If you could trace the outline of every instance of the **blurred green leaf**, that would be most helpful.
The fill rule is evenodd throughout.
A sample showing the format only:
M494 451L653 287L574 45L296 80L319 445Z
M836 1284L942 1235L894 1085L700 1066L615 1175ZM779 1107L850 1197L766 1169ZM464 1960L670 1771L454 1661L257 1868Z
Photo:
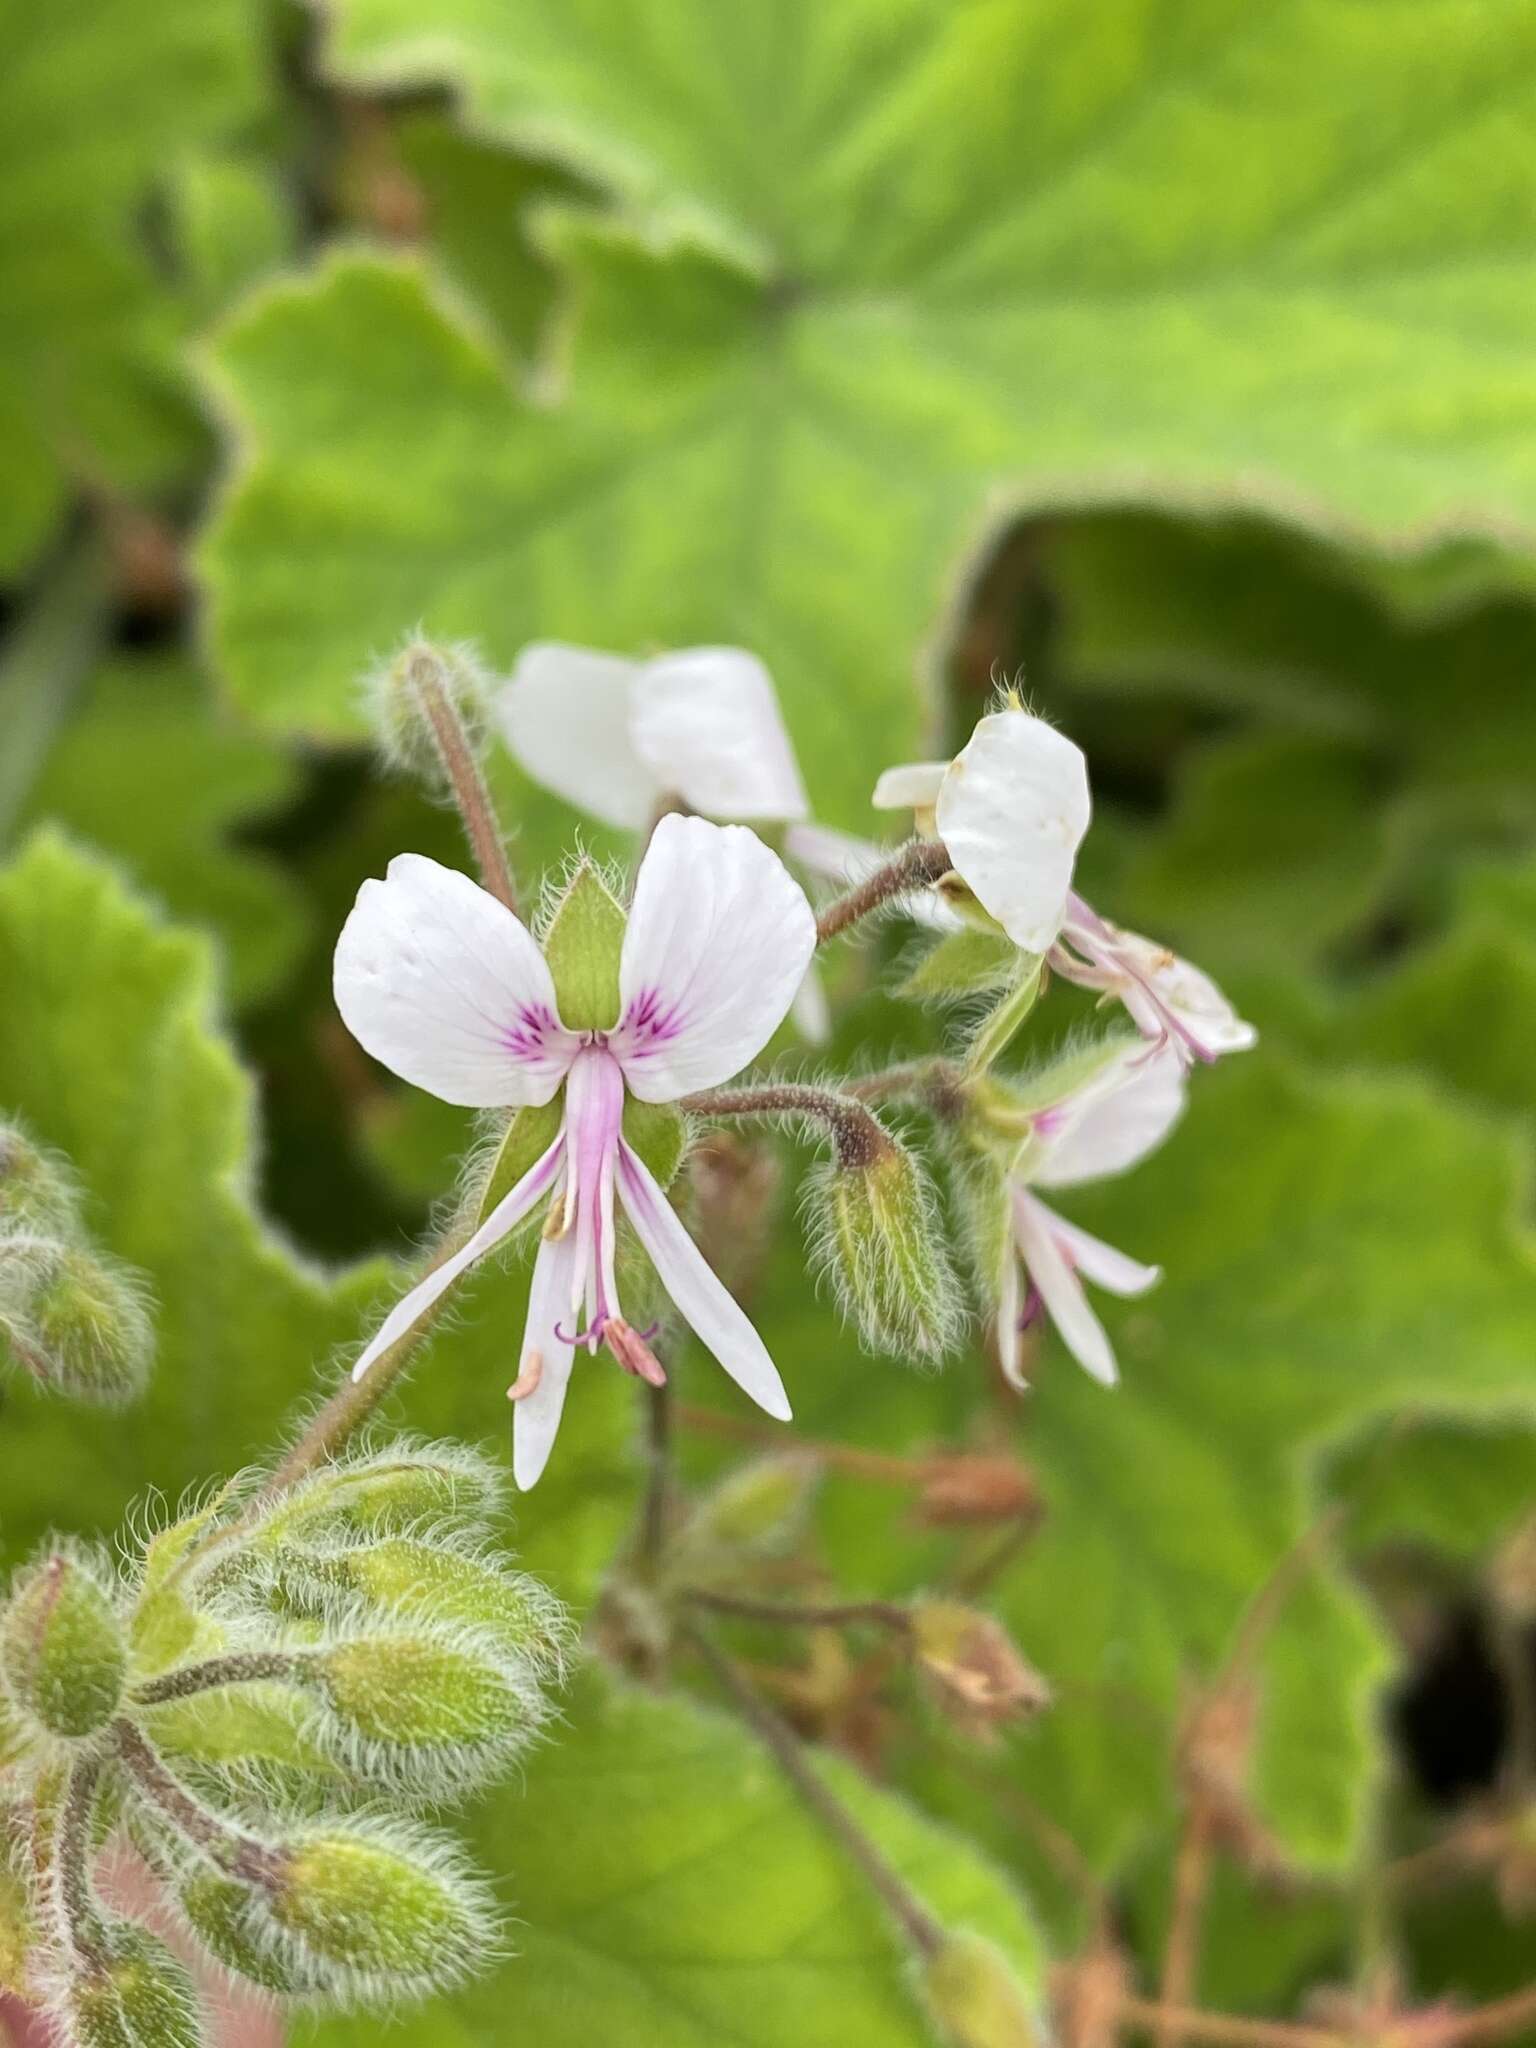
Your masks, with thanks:
M0 82L0 267L7 279L5 322L0 330L0 443L5 449L0 497L0 576L14 574L40 545L74 486L138 490L161 483L201 452L201 434L183 388L176 351L187 313L146 224L160 179L179 151L228 138L259 111L264 101L257 7L249 0L160 0L148 10L133 0L77 0L44 16L19 0L6 0L0 19L6 59Z
M477 1828L489 1859L508 1871L517 1904L516 1954L496 1975L409 2023L416 2048L482 2048L516 2037L554 2048L608 2041L636 2048L901 2048L926 2048L932 2040L895 1935L873 1893L745 1731L683 1699L609 1689L589 1673L571 1706L569 1722L528 1766L525 1784L495 1798ZM818 1765L931 1910L947 1923L983 1932L1004 1950L1028 1987L1040 1988L1042 1959L1032 1927L1007 1882L972 1849L838 1764ZM353 2048L377 2038L377 2021L300 2023L294 2043Z

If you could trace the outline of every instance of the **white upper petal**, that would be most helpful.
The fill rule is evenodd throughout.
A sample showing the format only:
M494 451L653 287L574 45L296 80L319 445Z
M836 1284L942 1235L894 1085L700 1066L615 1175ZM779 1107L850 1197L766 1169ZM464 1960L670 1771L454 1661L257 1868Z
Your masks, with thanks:
M1149 1053L1140 1045L1132 1047L1104 1075L1087 1086L1081 1114L1067 1122L1058 1138L1048 1141L1039 1165L1028 1171L1030 1183L1044 1187L1061 1187L1115 1175L1140 1161L1163 1142L1181 1115L1186 1103L1186 1069L1175 1046L1167 1044Z
M1050 1209L1023 1190L1015 1190L1015 1218L1020 1254L1052 1321L1073 1356L1095 1378L1108 1386L1119 1378L1113 1350L1060 1239L1060 1221Z
M805 792L771 678L763 663L745 650L727 647L703 647L670 653L647 662L636 672L630 693L630 728L634 749L660 790L680 796L693 810L720 820L791 820L807 815Z
M950 764L946 762L900 764L883 771L878 779L871 797L872 807L879 809L927 809L935 804Z
M620 957L620 1022L608 1039L632 1093L648 1101L667 1101L726 1080L755 1058L790 1008L815 949L815 920L803 891L778 857L751 830L673 814L661 819L640 869Z
M777 1369L752 1323L707 1263L659 1186L630 1147L621 1141L617 1184L621 1202L669 1297L695 1334L737 1384L768 1414L782 1421L792 1419L789 1402Z
M662 790L635 748L630 730L631 691L641 665L616 655L547 641L525 647L496 701L496 714L505 742L523 767L537 781L591 815L622 829L643 827L652 816Z
M1023 711L1009 709L985 717L945 775L937 800L937 828L956 870L988 912L1025 952L1045 952L1060 930L1077 850L1088 827L1091 809L1086 762L1080 748L1045 722Z
M551 974L532 936L510 910L463 874L420 855L403 854L390 861L386 879L364 881L337 943L332 981L338 1010L351 1032L370 1053L403 1078L451 1103L466 1106L540 1105L555 1095L579 1043L561 1026Z

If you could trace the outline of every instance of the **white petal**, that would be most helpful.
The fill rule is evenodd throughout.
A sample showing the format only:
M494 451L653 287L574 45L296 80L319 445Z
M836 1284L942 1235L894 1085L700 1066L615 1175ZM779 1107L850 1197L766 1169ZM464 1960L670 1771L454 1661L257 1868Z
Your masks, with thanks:
M693 1331L731 1377L769 1415L787 1422L792 1412L780 1376L752 1323L707 1263L653 1177L627 1143L621 1142L618 1181L620 1200L669 1297Z
M929 809L935 805L950 764L945 761L897 765L884 771L877 780L871 799L873 808L886 810Z
M785 855L813 873L847 887L863 880L890 860L897 849L859 838L833 828L813 823L790 824L784 838ZM899 907L906 916L928 928L948 932L963 930L963 921L930 889L924 888L902 899Z
M1029 1386L1022 1371L1022 1293L1019 1261L1011 1252L1005 1261L997 1309L996 1336L1001 1367L1009 1383L1022 1392Z
M673 814L661 819L639 872L621 954L619 1025L608 1037L631 1092L648 1101L668 1101L734 1076L761 1050L790 1008L815 949L815 921L804 893L775 854L751 830Z
M1049 1315L1068 1349L1092 1376L1108 1386L1114 1384L1119 1376L1107 1335L1089 1303L1084 1289L1060 1242L1061 1219L1025 1191L1015 1189L1015 1219L1021 1256Z
M650 821L661 793L654 776L634 748L630 720L632 686L640 665L619 656L551 642L534 644L524 649L496 702L496 714L505 742L523 767L537 781L586 812L616 827L640 828Z
M411 1329L473 1263L485 1255L527 1216L541 1197L555 1186L563 1159L565 1142L563 1129L551 1146L495 1207L488 1218L461 1249L427 1275L395 1305L353 1366L352 1381L359 1381L384 1352Z
M735 647L704 647L670 653L645 663L635 677L630 700L631 733L636 752L661 790L679 795L695 811L719 820L789 820L806 816L805 792L769 672L756 656Z
M796 1032L810 1044L825 1045L832 1035L832 1016L824 984L818 968L813 963L804 976L793 1000L791 1013Z
M1161 950L1138 935L1125 934L1141 948L1140 960L1144 967L1150 954L1153 962L1149 976L1155 995L1210 1055L1246 1050L1257 1043L1257 1030L1239 1016L1229 1000L1211 978L1186 959Z
M1148 1265L1134 1259L1053 1213L1051 1226L1056 1239L1064 1248L1073 1265L1088 1281L1118 1296L1132 1298L1142 1295L1160 1282L1164 1272L1160 1266Z
M349 1029L369 1053L403 1078L449 1102L464 1106L538 1105L552 1099L579 1045L560 1023L553 980L535 941L512 912L463 874L420 855L404 854L390 861L386 879L364 881L336 946L333 981L336 1005Z
M1141 1160L1165 1140L1186 1106L1186 1068L1175 1046L1168 1044L1149 1053L1143 1046L1134 1047L1106 1078L1078 1119L1068 1124L1059 1139L1049 1141L1040 1164L1029 1171L1030 1183L1043 1187L1063 1187L1118 1174Z
M539 1355L539 1378L534 1390L513 1404L513 1464L515 1483L524 1492L534 1485L545 1468L557 1434L574 1360L574 1347L554 1333L570 1316L569 1304L578 1257L573 1231L561 1239L542 1241L534 1267L519 1371L528 1370L534 1353Z
M947 773L937 799L937 828L957 871L981 903L1022 950L1041 954L1054 942L1060 929L1077 850L1087 829L1091 810L1086 763L1080 748L1045 722L1020 710L1006 710L983 718Z

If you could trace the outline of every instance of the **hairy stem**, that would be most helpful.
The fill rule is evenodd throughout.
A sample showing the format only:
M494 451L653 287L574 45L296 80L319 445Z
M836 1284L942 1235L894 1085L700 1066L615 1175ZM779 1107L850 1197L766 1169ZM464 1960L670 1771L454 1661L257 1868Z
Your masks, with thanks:
M1042 963L1037 959L1014 987L1005 994L983 1021L968 1051L964 1068L965 1076L982 1075L996 1062L1028 1017L1038 1001L1042 984Z
M1201 1952L1201 1938L1211 1870L1211 1854L1214 1843L1214 1817L1209 1800L1196 1789L1187 1808L1175 1858L1172 1913L1165 1947L1159 1998L1164 2014L1156 2033L1158 2048L1180 2048L1187 2036L1177 2017L1195 1991Z
M516 914L518 899L506 854L505 841L486 782L464 723L442 683L439 658L430 648L415 648L407 658L406 683L415 693L431 729L435 746L485 888Z
M722 1119L786 1116L822 1125L832 1139L841 1166L864 1166L890 1151L894 1143L868 1107L844 1094L806 1084L771 1083L758 1086L707 1090L683 1098L680 1106L687 1112Z
M647 1473L636 1545L638 1561L648 1571L657 1567L663 1553L672 1492L672 1464L675 1422L673 1389L670 1380L659 1386L643 1384L647 1442Z
M302 1657L282 1652L234 1653L173 1671L137 1686L132 1697L139 1706L152 1707L234 1685L269 1681L290 1682L302 1676L306 1665Z
M822 1604L762 1600L700 1588L685 1588L683 1596L693 1604L725 1616L791 1627L836 1627L866 1623L877 1625L905 1634L912 1628L910 1611L900 1603L876 1599Z
M55 1826L52 1859L52 1895L67 1950L89 1968L100 1970L107 1967L102 1930L90 1876L91 1826L101 1779L101 1758L88 1755L77 1760L70 1770Z
M817 945L825 944L889 902L932 885L952 870L947 850L940 841L913 840L900 849L894 857L825 909L817 921Z
M702 1629L690 1626L684 1633L725 1692L773 1756L805 1802L856 1865L895 1918L908 1944L919 1958L930 1961L943 1945L943 1930L809 1762L801 1744L791 1728Z
M146 1737L125 1717L112 1723L111 1736L118 1755L144 1797L185 1839L219 1869L242 1882L276 1890L287 1872L284 1854L232 1824L198 1802L165 1763Z
M0 668L0 842L9 838L74 697L104 646L111 618L112 594L109 549L97 529L86 528L56 554L41 576L26 608L10 633Z

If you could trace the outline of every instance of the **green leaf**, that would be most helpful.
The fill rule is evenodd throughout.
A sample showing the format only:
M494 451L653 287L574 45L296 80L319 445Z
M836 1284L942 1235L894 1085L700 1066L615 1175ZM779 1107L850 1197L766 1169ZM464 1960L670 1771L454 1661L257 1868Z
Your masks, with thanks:
M20 817L21 826L45 820L69 829L122 861L133 880L165 902L175 916L213 931L227 951L231 994L237 1002L268 994L281 982L303 938L303 914L292 886L272 859L231 842L235 832L292 801L299 789L296 768L269 739L243 730L215 709L202 676L181 660L122 657L104 665L46 758Z
M1514 0L1475 20L1448 0L1390 7L1367 36L1347 14L1183 0L1150 22L1131 9L952 7L933 0L721 10L695 0L645 8L444 0L426 32L409 0L347 0L332 11L328 66L363 89L453 85L476 132L561 162L611 190L626 226L565 219L543 229L579 290L580 328L561 405L531 412L493 359L408 270L350 259L252 306L221 339L217 374L242 426L241 474L203 554L220 659L242 699L274 721L326 736L353 730L349 680L381 633L420 615L435 634L490 633L498 662L536 634L622 648L727 638L757 646L778 676L817 806L831 819L863 823L871 719L895 759L917 739L915 708L899 686L952 590L962 546L1002 512L1102 499L1129 477L1158 498L1308 506L1321 524L1387 536L1536 525L1536 478L1520 423L1536 420L1536 330L1524 249L1509 231L1536 165L1506 105L1533 31Z
M422 2048L487 2048L514 2035L553 2048L610 2040L630 2048L772 2048L928 2048L932 2039L892 1927L872 1892L745 1731L677 1696L657 1698L606 1686L589 1673L560 1732L528 1768L526 1784L496 1798L476 1825L488 1860L508 1872L517 1907L516 1954L494 1977L412 2019L410 2038ZM1040 1988L1042 1960L1034 1931L1010 1887L976 1852L840 1764L818 1765L925 1903L946 1923L973 1928L997 1942L1031 1990ZM352 2048L376 2037L376 2022L299 2023L295 2048Z
M147 11L132 0L93 0L45 23L19 0L6 0L0 26L7 58L0 90L0 265L7 279L6 318L0 336L0 444L5 450L4 490L0 490L0 575L20 569L45 536L74 486L87 482L136 489L164 480L199 450L201 433L185 396L176 351L186 314L173 289L158 282L146 216L161 169L179 153L228 136L262 107L257 10L250 0L166 0Z

